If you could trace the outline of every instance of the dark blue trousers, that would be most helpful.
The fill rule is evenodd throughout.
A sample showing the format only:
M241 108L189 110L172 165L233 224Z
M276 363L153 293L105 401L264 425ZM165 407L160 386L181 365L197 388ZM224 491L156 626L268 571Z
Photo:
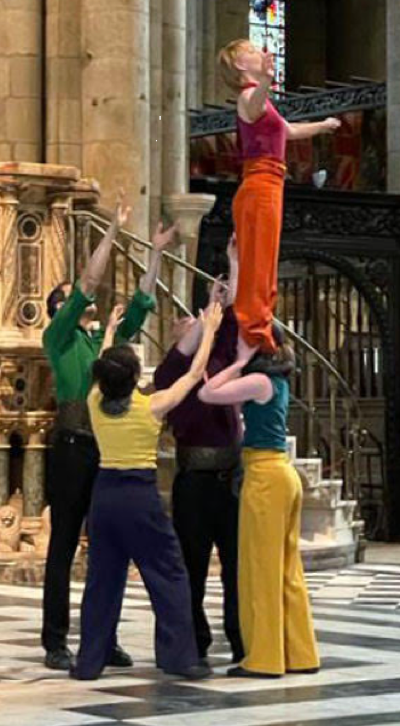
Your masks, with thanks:
M198 663L198 655L192 619L190 586L177 537L170 521L165 513L156 485L156 471L100 469L94 487L89 518L89 554L88 571L81 613L81 641L77 663L78 675L92 679L100 674L106 663L114 642L114 635L120 616L129 563L132 559L138 568L151 600L156 619L155 645L157 666L173 673Z

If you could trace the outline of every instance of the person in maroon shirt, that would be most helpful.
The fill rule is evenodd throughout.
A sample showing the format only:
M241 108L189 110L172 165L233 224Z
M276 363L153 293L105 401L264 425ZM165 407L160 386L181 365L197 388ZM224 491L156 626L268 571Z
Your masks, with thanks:
M243 647L239 629L237 585L237 541L239 492L242 476L240 449L240 419L234 406L215 406L202 403L197 397L201 382L168 417L176 442L177 472L172 489L173 522L180 541L191 584L193 617L199 654L205 660L212 641L211 631L203 607L207 575L213 546L217 547L221 564L221 575L224 593L224 628L232 650L233 662L239 662L243 656ZM232 305L236 294L237 280L237 258L235 241L233 238L228 248L230 267L230 278L227 291L219 281L214 286L210 301L220 300L224 308L224 315L207 368L207 376L212 377L236 360L238 328ZM169 352L155 373L155 385L157 389L167 388L190 368L192 358L200 342L201 326L199 321L189 319L181 325L178 343Z

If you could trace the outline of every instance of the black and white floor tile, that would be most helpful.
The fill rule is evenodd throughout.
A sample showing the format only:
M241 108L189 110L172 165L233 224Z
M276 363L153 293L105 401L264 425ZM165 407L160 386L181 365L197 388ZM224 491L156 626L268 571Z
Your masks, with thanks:
M99 681L90 683L71 681L62 674L44 670L40 636L42 592L40 588L0 585L0 726L122 726L277 726L378 726L382 724L400 724L400 565L360 565L340 572L310 573L307 578L313 601L314 613L323 662L323 667L318 675L293 675L274 681L226 679L225 674L231 656L223 636L221 617L221 588L218 578L210 578L207 591L207 608L214 635L211 659L215 674L213 679L193 684L161 675L154 667L152 648L153 618L146 594L140 582L130 584L127 591L120 630L120 641L135 659L135 667L127 672L109 669ZM72 584L72 609L71 648L76 647L78 640L78 623L82 584Z

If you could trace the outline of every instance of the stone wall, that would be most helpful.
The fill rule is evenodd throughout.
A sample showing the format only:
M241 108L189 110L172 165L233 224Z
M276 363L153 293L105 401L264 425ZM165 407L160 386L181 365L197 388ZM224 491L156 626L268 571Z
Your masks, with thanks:
M42 31L41 0L10 0L0 3L0 160L27 161L40 161L42 154L41 80L42 76Z

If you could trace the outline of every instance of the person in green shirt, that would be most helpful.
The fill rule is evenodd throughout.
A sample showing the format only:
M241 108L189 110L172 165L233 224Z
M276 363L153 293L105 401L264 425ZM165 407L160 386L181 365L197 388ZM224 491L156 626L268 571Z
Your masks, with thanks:
M127 221L130 211L126 204L124 194L120 194L111 225L91 257L79 280L73 285L63 282L51 292L47 301L47 310L51 321L44 333L43 344L54 378L58 408L51 454L47 496L51 509L52 530L46 566L44 593L42 643L46 652L45 666L58 670L69 670L73 657L67 646L69 626L69 595L71 566L78 544L82 526L89 509L92 487L98 469L99 457L97 445L92 432L86 399L92 383L92 365L116 328L116 341L128 342L142 326L148 313L155 308L154 292L163 249L172 242L176 231L174 226L163 232L163 225L159 224L152 240L153 246L147 273L142 276L138 289L121 317L118 309L113 310L105 330L98 322L95 295L107 267L114 239L120 229ZM131 658L117 645L115 632L109 646L108 665L132 666Z

